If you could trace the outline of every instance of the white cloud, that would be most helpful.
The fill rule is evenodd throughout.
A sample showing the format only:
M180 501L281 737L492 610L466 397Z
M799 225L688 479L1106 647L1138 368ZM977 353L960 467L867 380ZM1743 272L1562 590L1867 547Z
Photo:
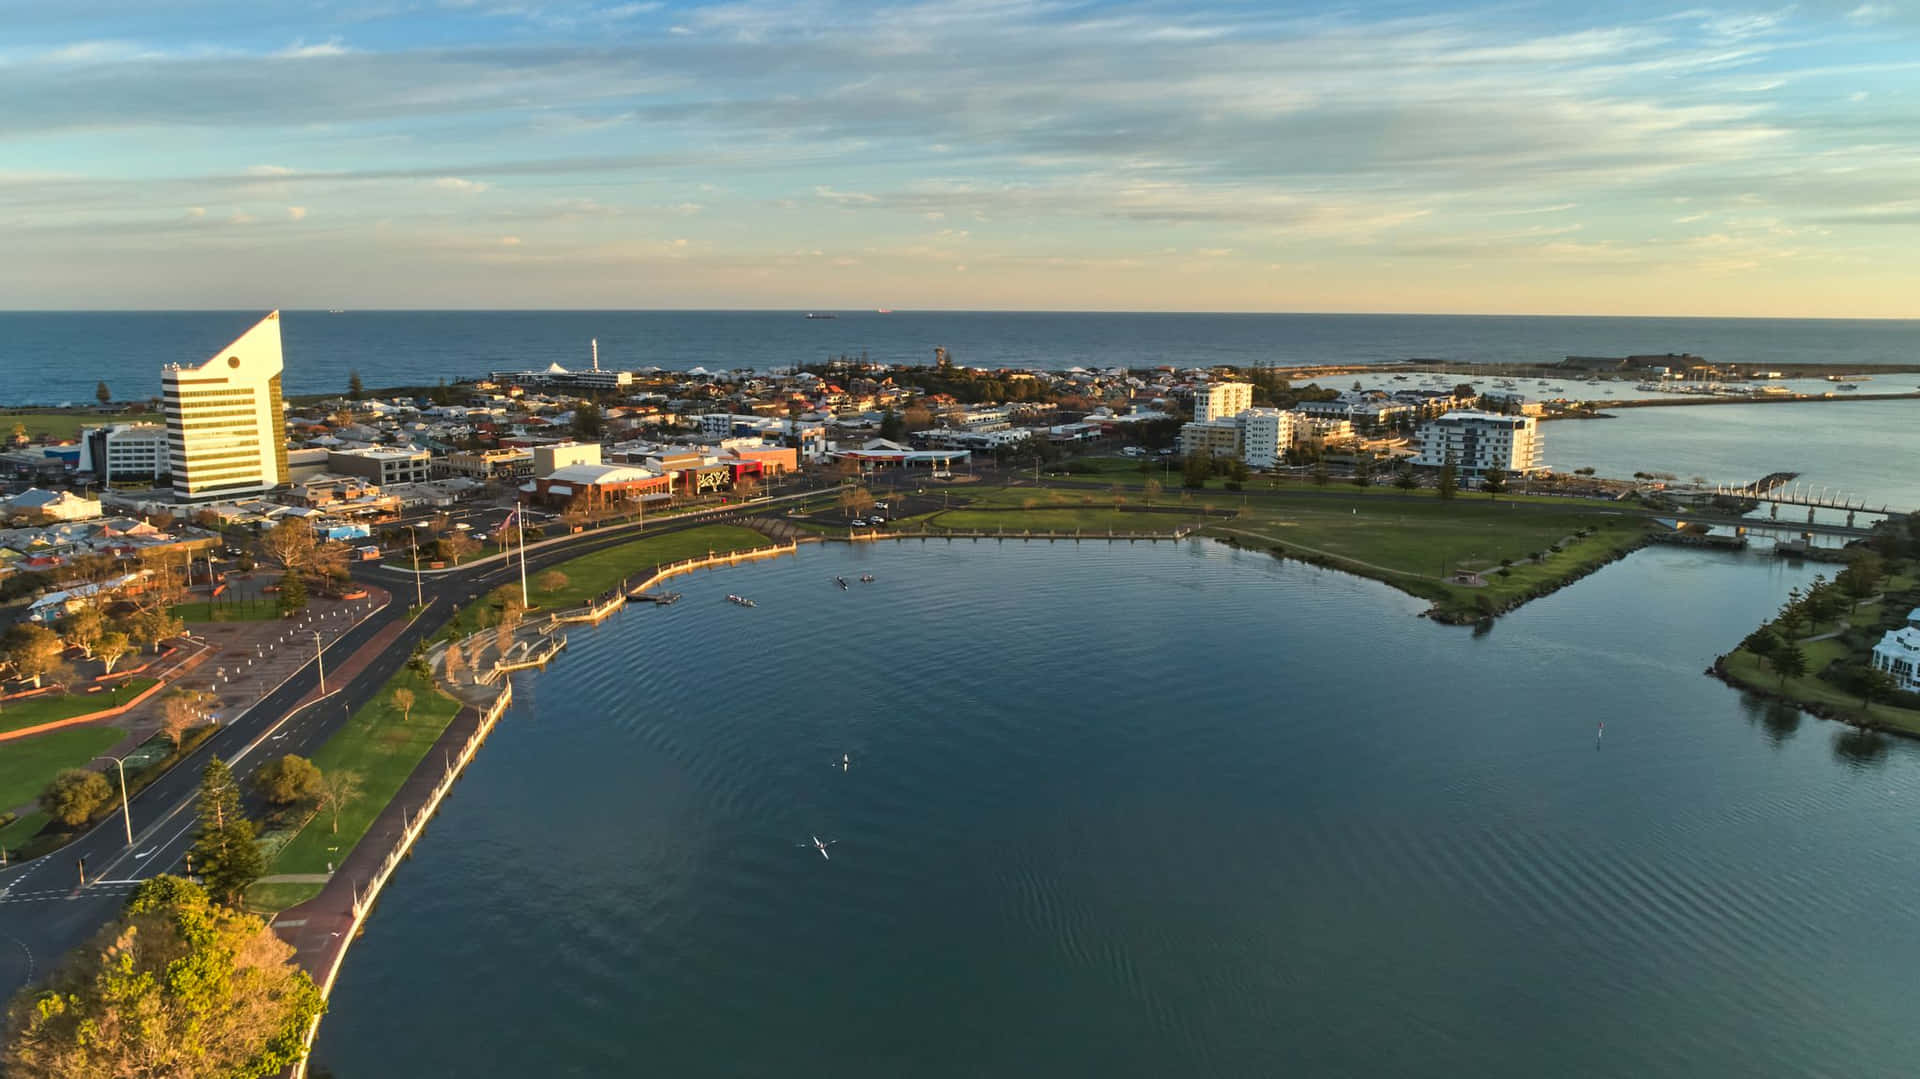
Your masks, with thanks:
M288 206L287 211L288 218L294 221L304 220L308 215L308 209L303 206Z
M297 40L290 46L276 53L277 57L286 58L304 59L345 56L350 50L343 45L340 38L332 37L323 42L308 44L303 39Z
M1875 3L1863 3L1846 14L1847 21L1863 25L1881 22L1889 18L1896 12L1891 5Z
M457 177L448 176L435 179L431 181L431 186L439 190L470 194L476 194L489 190L491 184Z
M195 206L188 208L186 216L191 220L197 220L206 218L207 210L203 207Z
M289 167L268 164L249 166L244 173L249 176L270 178L293 175L297 170Z
M499 241L500 245L512 247L521 245L522 241L520 237L512 235L501 236Z

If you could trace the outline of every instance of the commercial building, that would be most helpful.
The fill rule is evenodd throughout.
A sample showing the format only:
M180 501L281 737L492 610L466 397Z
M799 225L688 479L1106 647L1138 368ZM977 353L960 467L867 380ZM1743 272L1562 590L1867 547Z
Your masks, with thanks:
M2 503L7 514L28 517L42 517L59 521L88 520L102 516L102 505L100 501L86 498L68 491L54 491L37 488L29 488Z
M1873 668L1890 674L1901 691L1920 694L1920 607L1908 613L1906 626L1888 631L1873 649L1871 661Z
M537 446L532 449L533 475L540 477L548 476L560 468L583 464L599 465L602 461L601 446L595 443L564 442Z
M534 455L530 450L515 448L503 448L449 453L444 462L450 474L480 480L527 477L532 475L534 468Z
M1203 423L1216 420L1230 419L1252 406L1252 385L1245 383L1228 382L1211 384L1195 391L1194 421Z
M171 365L163 370L163 401L167 431L169 471L176 499L189 502L228 499L263 492L288 482L286 436L281 384L283 360L278 311L273 312L198 367Z
M168 430L160 424L114 424L108 426L83 430L80 441L79 471L93 473L104 486L117 482L148 482L168 474Z
M431 456L427 450L408 447L390 449L384 448L329 451L327 469L332 472L359 478L380 486L425 482L429 479Z
M1474 411L1453 411L1423 425L1417 431L1418 452L1414 464L1438 468L1451 461L1462 477L1478 477L1495 468L1509 474L1526 474L1542 470L1543 444L1535 417L1505 415Z

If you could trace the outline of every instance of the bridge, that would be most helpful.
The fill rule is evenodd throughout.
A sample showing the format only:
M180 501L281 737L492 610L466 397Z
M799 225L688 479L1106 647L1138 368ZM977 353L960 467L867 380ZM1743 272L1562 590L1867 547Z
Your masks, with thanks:
M1846 514L1846 523L1849 528L1854 527L1856 514L1868 514L1889 517L1906 515L1907 511L1885 505L1875 508L1865 498L1837 488L1792 482L1797 478L1797 473L1774 473L1754 483L1743 485L1720 485L1670 493L1702 502L1726 500L1738 503L1769 504L1769 520L1777 520L1781 506L1806 508L1808 524L1814 522L1816 512L1823 509Z

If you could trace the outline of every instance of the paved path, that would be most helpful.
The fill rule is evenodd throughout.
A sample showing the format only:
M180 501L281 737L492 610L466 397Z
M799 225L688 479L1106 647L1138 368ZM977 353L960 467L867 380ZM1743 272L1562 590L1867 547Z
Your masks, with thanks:
M402 837L407 817L425 804L445 772L447 759L458 752L480 725L484 715L478 707L463 706L441 736L378 817L314 898L282 912L272 923L277 935L294 947L296 961L312 974L316 983L329 990L350 941L356 892L364 890Z

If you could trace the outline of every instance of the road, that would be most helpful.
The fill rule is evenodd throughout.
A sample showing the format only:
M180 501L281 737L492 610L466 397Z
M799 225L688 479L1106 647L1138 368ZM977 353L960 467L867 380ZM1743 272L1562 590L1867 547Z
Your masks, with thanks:
M193 808L201 770L214 754L226 760L243 782L262 762L284 753L311 756L406 663L416 643L437 633L459 607L519 575L518 559L483 564L419 579L426 610L369 664L344 682L328 677L329 695L294 712L295 706L317 690L317 671L311 662L242 713L225 718L225 725L162 777L130 799L134 840L129 846L120 814L114 814L65 848L29 862L0 869L0 1001L47 973L58 959L115 916L138 881L182 868L197 824ZM394 601L325 646L325 662L339 665L380 632L405 621L414 586L411 573L356 565L355 575L390 591ZM529 574L562 561L635 540L641 533L626 528L568 537L566 541L526 553ZM662 535L712 523L717 513L647 525L645 536ZM84 859L87 884L80 884L80 863Z

